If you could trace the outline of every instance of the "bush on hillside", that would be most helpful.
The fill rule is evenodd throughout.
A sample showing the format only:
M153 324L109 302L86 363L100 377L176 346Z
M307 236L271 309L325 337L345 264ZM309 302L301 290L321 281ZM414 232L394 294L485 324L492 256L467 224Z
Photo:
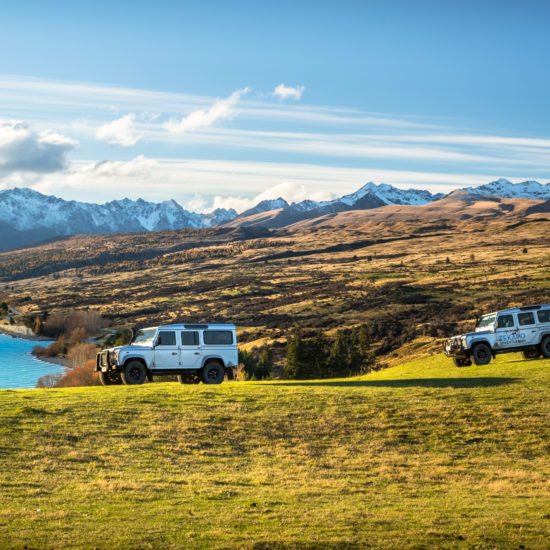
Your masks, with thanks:
M88 343L78 343L71 346L68 351L67 356L68 361L71 368L76 368L81 366L85 364L90 360L95 361L96 355L98 351L98 347L92 344Z
M61 335L74 340L76 336L83 339L94 334L104 326L105 322L101 315L95 311L79 310L69 310L67 311L58 311L50 314L43 324L43 333L53 338L59 338ZM74 330L80 331L73 337Z
M68 387L96 386L101 385L98 375L94 370L95 364L95 359L88 359L83 365L72 368L66 370L65 374L58 379L53 387L59 388Z
M46 347L38 345L33 348L32 354L39 357L59 357L64 356L67 352L67 347L63 338L61 336L58 340L52 343Z
M287 379L307 379L345 377L363 374L375 368L375 357L370 347L371 343L370 331L365 324L351 330L339 330L332 343L322 331L318 331L312 338L305 339L300 331L296 331L288 341L287 346L284 374Z

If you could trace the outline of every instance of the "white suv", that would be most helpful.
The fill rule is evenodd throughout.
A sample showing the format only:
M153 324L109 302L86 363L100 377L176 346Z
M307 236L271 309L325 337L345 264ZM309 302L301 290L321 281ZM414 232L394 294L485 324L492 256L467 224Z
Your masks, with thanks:
M103 350L97 354L96 371L100 373L101 382L105 385L118 384L142 384L146 378L151 380L154 375L177 375L180 383L198 383L202 380L205 384L220 384L227 373L229 378L233 378L233 369L238 363L238 356L235 325L223 324L179 324L139 329L129 345Z
M512 352L522 352L525 359L536 359L542 355L550 359L550 304L539 305L519 307L485 315L478 321L474 332L453 337L446 341L444 345L445 354L453 359L456 366L466 366L471 365L472 361L477 365L487 365L496 354Z

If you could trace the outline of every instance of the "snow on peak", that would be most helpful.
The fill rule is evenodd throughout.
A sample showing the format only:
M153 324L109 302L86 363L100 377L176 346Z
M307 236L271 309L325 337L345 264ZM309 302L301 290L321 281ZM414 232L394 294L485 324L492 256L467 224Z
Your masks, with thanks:
M377 185L371 181L352 194L346 195L337 200L347 205L351 206L367 195L372 195L387 205L396 204L403 204L420 205L429 203L442 197L442 195L432 195L429 191L412 189L404 190L396 188L391 185L382 183Z
M18 230L24 231L42 228L59 235L67 235L79 233L116 232L209 227L236 217L234 211L219 210L215 216L189 212L174 200L168 200L158 203L149 202L142 199L133 200L126 198L101 204L68 201L52 196L47 196L27 188L17 188L8 190L0 191L0 220Z
M529 180L515 184L504 178L476 187L465 188L464 190L474 195L489 196L499 196L505 198L525 198L546 200L550 199L550 183L542 184L534 180Z

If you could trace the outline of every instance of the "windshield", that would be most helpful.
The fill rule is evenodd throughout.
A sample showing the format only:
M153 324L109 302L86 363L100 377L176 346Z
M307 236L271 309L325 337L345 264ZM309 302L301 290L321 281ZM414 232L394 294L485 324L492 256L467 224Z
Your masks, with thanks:
M157 328L150 328L148 329L141 329L136 332L136 336L132 343L133 344L140 344L142 345L150 343L152 344L153 339L157 331Z
M491 314L482 316L480 321L476 328L476 330L484 329L489 328L493 328L496 318L496 313Z

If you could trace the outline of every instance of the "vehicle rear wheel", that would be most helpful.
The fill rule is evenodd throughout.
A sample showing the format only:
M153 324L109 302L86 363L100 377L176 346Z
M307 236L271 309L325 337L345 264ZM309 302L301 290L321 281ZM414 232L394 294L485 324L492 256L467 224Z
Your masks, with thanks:
M220 363L211 361L206 364L203 368L201 372L202 381L206 384L219 384L223 381L225 374L224 369Z
M122 372L122 380L124 384L129 385L134 385L141 384L144 382L147 375L147 370L144 364L140 361L136 360L132 360L127 363L124 368Z
M470 366L472 363L471 359L467 358L461 358L453 357L453 362L456 367L463 367Z
M540 346L542 355L547 358L550 358L550 336L546 336L542 341Z
M100 372L99 377L100 381L103 386L112 385L118 385L122 384L121 375L117 372L110 372L108 373L104 372Z
M473 347L472 356L473 362L477 365L485 365L490 363L492 357L492 353L490 348L487 344L481 343Z
M524 359L528 360L529 359L538 359L540 356L540 352L537 350L526 350L521 352Z
M178 381L182 384L196 384L200 383L200 377L196 374L187 374L183 375L178 375Z

